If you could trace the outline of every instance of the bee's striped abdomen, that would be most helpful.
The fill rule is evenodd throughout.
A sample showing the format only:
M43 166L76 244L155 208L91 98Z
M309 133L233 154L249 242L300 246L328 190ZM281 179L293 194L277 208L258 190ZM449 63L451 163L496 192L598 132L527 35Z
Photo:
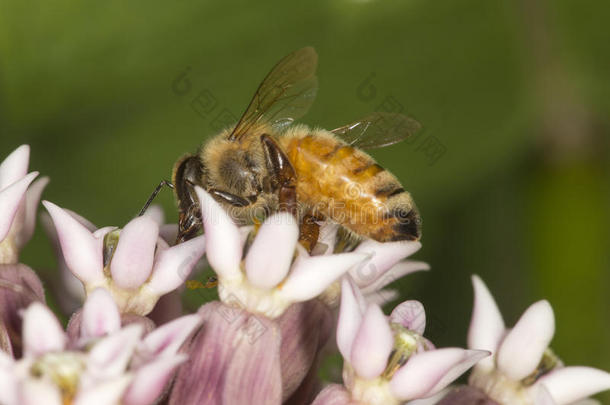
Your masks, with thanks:
M403 240L417 240L420 236L419 216L410 196L394 176L375 162L368 154L344 143L325 130L312 133L280 138L287 153L297 172L297 198L308 205L317 214L329 218L356 233L380 241Z

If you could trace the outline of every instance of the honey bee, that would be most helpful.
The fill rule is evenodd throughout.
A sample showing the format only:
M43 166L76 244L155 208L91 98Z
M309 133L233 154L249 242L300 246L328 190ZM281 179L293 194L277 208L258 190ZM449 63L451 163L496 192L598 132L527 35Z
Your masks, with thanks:
M224 206L238 224L249 224L276 211L291 211L301 222L301 243L310 250L317 241L319 221L331 221L340 225L350 234L380 241L417 240L421 237L420 216L412 198L395 176L380 166L363 150L390 145L403 140L421 128L418 122L404 115L378 112L331 131L291 123L305 114L313 102L317 91L317 54L311 46L292 53L280 60L260 84L249 105L236 125L223 131L203 144L196 154L188 154L179 159L174 166L172 180L179 210L179 224L178 243L196 236L202 227L199 205L193 186L201 186Z

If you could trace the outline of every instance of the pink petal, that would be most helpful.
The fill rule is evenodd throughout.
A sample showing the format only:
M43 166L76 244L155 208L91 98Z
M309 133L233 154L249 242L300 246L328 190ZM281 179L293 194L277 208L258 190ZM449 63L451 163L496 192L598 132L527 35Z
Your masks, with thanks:
M386 317L378 306L374 305L370 305L365 313L357 334L352 344L351 357L351 364L358 375L363 378L370 379L377 377L383 372L386 367L389 356L393 348L394 342L393 334Z
M50 352L63 350L67 342L67 338L59 322L51 310L44 305L38 302L33 302L25 311L23 325L24 355L30 357L35 357Z
M426 314L423 306L419 301L413 300L408 300L395 307L390 316L390 322L397 323L412 331L416 332L420 335L424 334L426 323Z
M276 320L281 332L281 340L280 353L282 384L282 403L290 397L291 402L297 399L290 396L299 397L303 395L311 400L309 385L313 385L317 382L317 369L315 361L318 353L327 341L330 336L334 321L334 317L329 307L319 300L312 300L292 305ZM310 384L308 379L313 380L314 384Z
M0 165L0 190L12 184L26 175L28 168L30 152L30 148L29 145L21 145L5 158Z
M240 266L242 255L242 246L240 233L238 228L229 216L219 204L205 191L201 187L196 187L196 191L199 199L202 213L202 219L205 231L207 248L207 259L214 271L221 277L228 279L234 279L242 277Z
M538 365L554 334L555 328L554 314L551 305L544 299L532 305L526 310L512 330L506 336L498 349L497 356L497 364L499 369L510 378L514 380L520 380L531 374Z
M197 314L193 314L180 317L158 328L146 336L143 342L141 350L148 356L170 356L175 354L190 335L201 323L201 317Z
M260 288L269 289L280 283L285 277L290 267L299 235L299 228L296 219L289 213L278 213L267 218L259 230L248 252L245 262L246 272L250 283Z
M152 271L155 249L159 231L157 223L149 217L141 216L130 221L121 232L118 245L111 262L110 267L113 281L120 287L127 289L135 289L141 286L149 277Z
M366 255L352 252L327 256L317 256L301 260L293 266L293 270L284 283L280 290L280 294L286 298L295 301L305 301L313 298L321 293L333 282L346 272L353 266L366 259Z
M169 381L174 373L175 368L187 359L187 355L179 355L167 358L162 358L138 368L132 381L122 401L122 405L147 405L154 404L164 391Z
M49 177L42 177L33 182L26 192L25 203L25 217L24 228L18 238L18 246L21 248L30 240L34 232L35 226L37 209L40 202L40 199L43 191L49 182Z
M340 310L339 311L337 327L337 346L344 359L351 363L351 355L353 342L357 334L362 321L363 313L360 309L356 295L361 293L353 283L349 277L344 277L342 281Z
M43 204L51 216L55 225L65 261L69 269L85 284L94 283L100 281L103 277L102 266L103 268L102 246L99 240L94 237L89 230L67 212L51 202L43 201Z
M534 396L535 394L534 405L558 405L544 385L537 384L529 391L535 391ZM575 405L577 404L572 404Z
M577 401L606 390L610 390L610 373L595 368L578 366L561 368L556 369L540 378L535 385L543 385L549 392L555 401L557 405L565 405Z
M413 355L402 368L397 371L390 382L390 388L394 396L402 400L408 400L421 398L429 396L441 390L477 361L489 355L489 352L469 350L457 348L445 348L420 353Z
M4 405L19 405L17 389L18 387L14 370L12 370L12 360L1 351L0 352L0 403ZM4 363L10 361L9 365Z
M350 270L350 274L359 287L365 287L381 277L402 259L413 254L421 248L421 243L408 241L390 242L382 243L372 240L366 240L358 246L355 251L361 253L366 254L371 256L371 260L360 266L354 269Z
M331 384L324 388L316 397L312 404L313 405L356 405L357 403L351 401L351 396L349 392L341 385L335 384Z
M122 375L104 382L102 383L98 383L94 386L78 393L74 400L73 405L102 405L119 404L120 400L133 377L130 375Z
M492 295L484 283L477 275L473 275L472 280L474 291L474 299L473 310L468 335L468 348L473 349L487 350L495 353L501 340L504 335L506 330L502 316ZM491 357L483 360L476 365L490 371L494 366L494 359Z
M0 241L2 241L8 234L26 193L27 190L30 184L38 174L38 172L33 172L8 186L0 191Z
M206 249L206 245L209 245L207 235L202 235L169 248L160 252L156 258L152 275L148 283L148 287L158 295L162 295L174 290L183 284L186 280L195 266L202 256Z
M160 228L165 222L165 214L163 209L160 205L154 204L149 206L147 210L145 211L144 216L145 216L153 220Z
M169 405L196 404L279 404L281 400L281 384L279 351L280 335L276 324L264 317L257 317L238 308L230 307L218 302L213 302L203 306L199 311L204 326L191 341L186 349L189 359L178 371L169 399Z
M125 327L117 332L102 339L95 344L89 353L87 362L88 370L95 378L105 379L119 376L124 373L128 364L132 357L135 348L143 332L143 327L138 324L132 324Z
M426 404L449 405L500 405L499 403L491 399L482 391L477 388L468 385L466 386L458 386L452 389L447 389L446 392L441 391L437 399L437 395L420 400L412 401L408 402L409 405L422 405Z
M83 308L82 322L80 330L83 338L89 338L100 337L118 331L121 326L121 320L119 311L117 306L109 292L106 289L98 288L89 294Z

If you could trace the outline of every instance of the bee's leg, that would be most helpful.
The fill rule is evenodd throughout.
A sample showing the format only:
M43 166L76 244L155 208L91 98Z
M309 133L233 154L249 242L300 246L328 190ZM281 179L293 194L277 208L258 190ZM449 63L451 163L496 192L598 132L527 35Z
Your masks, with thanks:
M318 223L318 219L310 213L306 213L303 217L300 224L299 231L299 243L310 253L312 252L317 243L319 235L320 227Z
M172 189L174 188L173 184L170 182L166 180L162 180L159 184L155 189L139 213L138 216L143 216L146 211L152 202L156 197L162 188L162 187L167 186Z
M297 212L296 185L296 173L294 168L286 155L274 139L268 135L262 135L261 140L266 159L267 164L274 176L274 188L278 190L279 204L279 210L291 213L296 216Z
M206 190L215 197L215 198L237 207L244 207L250 205L252 202L249 200L239 196L220 190L215 189Z

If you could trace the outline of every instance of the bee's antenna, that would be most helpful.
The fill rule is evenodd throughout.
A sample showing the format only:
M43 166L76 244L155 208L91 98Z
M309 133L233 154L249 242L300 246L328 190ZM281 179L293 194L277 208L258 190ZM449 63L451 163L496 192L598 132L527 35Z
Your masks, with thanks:
M164 186L166 186L172 189L174 188L174 185L170 182L166 180L162 180L152 193L139 213L138 216L143 216L146 211L152 202L156 197L160 191Z

